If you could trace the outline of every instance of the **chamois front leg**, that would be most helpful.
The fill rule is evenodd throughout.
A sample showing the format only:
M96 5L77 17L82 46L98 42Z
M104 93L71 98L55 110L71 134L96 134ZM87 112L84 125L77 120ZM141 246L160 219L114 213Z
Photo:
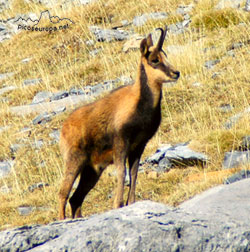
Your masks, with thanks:
M125 179L126 173L126 166L127 150L126 146L124 142L118 140L115 145L114 148L115 152L114 153L114 163L116 167L117 171L117 184L116 193L114 201L114 208L119 208L123 206L123 202L124 186Z
M130 180L128 196L127 200L126 205L129 205L135 202L135 195L136 183L138 171L139 164L141 156L145 147L145 145L144 145L134 150L134 151L130 153L128 158L129 166L129 176Z

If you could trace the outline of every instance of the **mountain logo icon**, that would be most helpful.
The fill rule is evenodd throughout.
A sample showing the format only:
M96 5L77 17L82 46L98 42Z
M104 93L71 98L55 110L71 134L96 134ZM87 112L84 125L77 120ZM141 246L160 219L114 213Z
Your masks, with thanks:
M32 17L25 18L21 17L17 18L14 22L18 25L18 30L39 31L45 31L50 32L60 30L64 30L70 27L70 25L74 24L74 23L71 19L67 18L61 18L58 16L52 16L48 10L45 11L41 12L39 19L31 18Z

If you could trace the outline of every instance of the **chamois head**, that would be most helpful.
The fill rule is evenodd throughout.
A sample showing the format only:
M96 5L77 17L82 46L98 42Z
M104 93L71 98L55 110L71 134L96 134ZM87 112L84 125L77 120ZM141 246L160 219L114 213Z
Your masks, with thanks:
M148 72L149 70L148 75L150 75L154 82L161 84L166 82L170 82L175 81L179 78L180 74L180 72L175 69L172 65L167 62L166 58L166 54L162 49L163 44L166 34L167 30L167 26L166 26L164 31L161 27L157 29L161 31L161 34L158 42L156 46L153 45L152 36L150 33L147 38L145 38L141 41L140 48L141 53L142 57L142 63L147 66Z

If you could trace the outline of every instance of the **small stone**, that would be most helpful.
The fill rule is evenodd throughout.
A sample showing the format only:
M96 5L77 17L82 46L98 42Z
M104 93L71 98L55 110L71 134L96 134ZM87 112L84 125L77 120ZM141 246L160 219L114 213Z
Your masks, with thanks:
M210 60L205 62L204 66L208 69L212 69L215 65L219 63L221 61L218 59L214 60Z
M37 149L41 149L43 147L44 143L45 142L41 139L39 140L35 140L33 144L32 145L33 148Z
M72 87L69 91L69 95L82 95L86 93L82 90L82 89L74 87Z
M11 73L4 73L0 74L0 81L4 80L14 75L14 72L9 72Z
M11 188L6 185L5 185L1 187L0 188L0 193L6 194L11 192L12 190L12 188Z
M84 43L88 46L94 46L95 45L95 41L93 40L88 40Z
M32 79L24 80L23 82L23 86L27 86L34 85L38 84L42 82L42 79L40 78L36 79Z
M35 184L34 184L28 187L28 189L30 192L34 192L34 190L39 189L41 189L47 186L49 186L49 184L48 183L40 182Z
M32 104L35 104L45 102L50 101L50 99L52 95L52 93L48 91L40 91L42 92L38 92L34 97L32 101Z
M62 113L66 111L66 107L65 106L61 106L63 107L60 107L54 110L53 113L58 114Z
M197 87L202 87L204 85L202 83L198 82L194 82L192 85L192 86Z
M95 36L97 41L102 42L107 41L105 42L110 42L114 40L117 41L121 41L127 39L129 35L128 32L121 30L103 29L100 28L96 26L92 26L91 25L90 30Z
M54 130L48 135L53 139L57 141L55 142L59 142L60 136L60 131L58 130Z
M224 157L223 166L224 169L228 169L240 166L245 164L250 163L249 153L250 153L249 151L236 151L232 152L226 152Z
M51 101L54 101L62 99L69 96L69 92L65 91L60 91L58 92L51 97Z
M227 55L233 57L235 57L235 52L232 50L231 50L227 52Z
M32 125L40 124L44 124L52 120L51 116L53 115L47 113L47 112L44 113L39 115L33 119L32 123L34 124Z
M11 171L12 168L14 164L14 161L4 161L0 162L0 178L6 177Z
M250 0L247 0L245 6L244 10L248 12L250 12Z
M18 206L18 211L21 216L26 216L30 214L31 214L31 213L34 209L34 207L28 206L20 206L19 208Z
M13 86L6 86L8 87L1 88L0 91L0 95L4 95L3 94L11 91L17 89L17 87Z
M16 152L18 152L18 150L27 146L26 144L13 144L10 146L10 150L13 156L14 155L15 155Z
M242 143L240 147L241 150L245 151L250 150L250 136L247 136L243 137Z
M23 64L30 62L32 58L26 58L22 60L21 59L21 63L25 63Z
M95 49L89 52L89 54L93 57L100 53L102 50L101 48L96 48L98 49Z
M235 42L237 43L233 43L230 48L232 50L238 49L244 46L245 45L241 42Z
M220 112L227 113L232 111L233 110L233 106L229 104L223 104L218 108Z

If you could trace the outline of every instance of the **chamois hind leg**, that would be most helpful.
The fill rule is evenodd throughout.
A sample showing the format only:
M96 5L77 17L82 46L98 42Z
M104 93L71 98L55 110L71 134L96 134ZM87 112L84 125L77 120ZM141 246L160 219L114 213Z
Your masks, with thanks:
M97 173L93 167L89 165L86 165L83 169L81 175L79 183L77 187L77 188L72 196L69 201L71 206L72 216L72 218L77 218L81 217L81 206L84 200L84 199L91 189L94 187L98 180L101 174L101 172Z
M133 152L129 153L128 159L129 165L129 176L130 180L128 196L127 200L126 205L129 205L135 202L135 192L137 176L140 159L141 156L143 152L145 145L144 145L135 149Z
M84 157L80 151L73 151L69 152L65 161L65 172L64 177L62 181L59 193L59 219L61 220L65 219L65 211L67 200L68 198L74 182L78 175L79 175L82 165L84 161Z

